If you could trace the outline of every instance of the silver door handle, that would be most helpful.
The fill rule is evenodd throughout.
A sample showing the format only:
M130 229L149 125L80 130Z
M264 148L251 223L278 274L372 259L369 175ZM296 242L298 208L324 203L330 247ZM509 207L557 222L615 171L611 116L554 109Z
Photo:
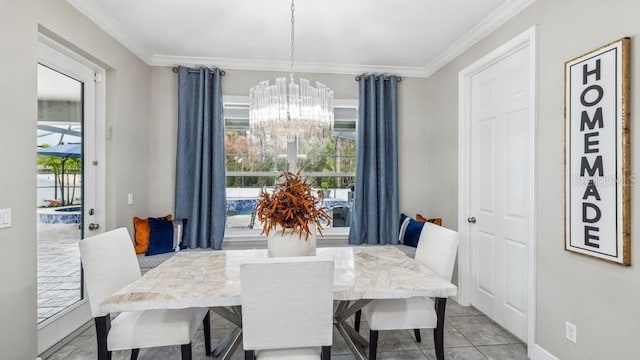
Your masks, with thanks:
M88 227L89 230L93 231L98 229L99 228L99 224L94 223L90 223Z
M472 223L472 224L476 223L476 218L474 217L470 217L467 219L468 223Z

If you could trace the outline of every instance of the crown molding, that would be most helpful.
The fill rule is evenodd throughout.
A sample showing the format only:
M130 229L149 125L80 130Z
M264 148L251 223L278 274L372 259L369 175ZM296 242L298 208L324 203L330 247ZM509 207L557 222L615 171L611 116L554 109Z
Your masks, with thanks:
M221 68L227 69L261 71L290 72L290 61L276 61L249 59L241 59L206 57L173 56L161 55L153 55L148 65L155 66L173 66L182 65L193 66L214 65ZM390 73L406 77L425 77L425 67L388 66L372 65L346 64L322 63L296 62L294 68L294 72L358 75L366 72L377 73Z
M71 5L92 21L99 27L118 42L120 43L145 63L149 64L151 56L149 51L142 46L129 35L122 25L118 22L93 0L67 0Z
M477 43L503 24L530 5L536 0L510 0L502 5L490 14L454 43L424 68L424 77L430 76Z
M422 67L346 64L320 63L306 63L296 62L294 71L301 72L356 75L367 72L376 73L391 73L406 77L427 78L474 45L511 18L534 2L536 0L510 0L494 11L427 65ZM111 16L93 0L66 0L73 6L116 40L150 66L203 65L213 65L227 69L263 71L274 71L289 72L290 66L289 61L274 61L250 59L153 55L128 34L124 27Z

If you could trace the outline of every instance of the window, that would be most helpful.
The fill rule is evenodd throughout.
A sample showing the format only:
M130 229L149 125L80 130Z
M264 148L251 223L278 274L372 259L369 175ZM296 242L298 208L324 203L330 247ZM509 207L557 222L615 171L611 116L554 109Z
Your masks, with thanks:
M344 101L336 100L334 108L335 120L333 133L326 138L302 139L290 143L259 139L251 135L249 127L248 97L225 97L224 101L227 214L227 229L259 228L260 224L252 223L252 212L257 198L262 188L272 186L277 182L277 176L289 166L290 169L301 168L307 180L317 192L323 206L328 208L334 219L332 227L345 227L349 226L348 211L352 197L351 187L355 182L357 100Z

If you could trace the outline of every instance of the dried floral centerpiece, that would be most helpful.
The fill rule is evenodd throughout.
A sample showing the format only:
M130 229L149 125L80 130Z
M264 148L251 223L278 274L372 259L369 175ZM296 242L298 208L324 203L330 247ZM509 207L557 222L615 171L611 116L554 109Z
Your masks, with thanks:
M319 201L315 196L310 184L301 176L301 169L294 173L287 171L279 176L280 182L276 184L272 192L261 191L257 204L257 217L263 226L263 233L269 236L270 232L278 230L284 236L285 232L298 233L301 239L309 240L309 235L316 233L313 228L317 228L318 232L322 235L322 219L330 223L331 218L324 208L318 206Z

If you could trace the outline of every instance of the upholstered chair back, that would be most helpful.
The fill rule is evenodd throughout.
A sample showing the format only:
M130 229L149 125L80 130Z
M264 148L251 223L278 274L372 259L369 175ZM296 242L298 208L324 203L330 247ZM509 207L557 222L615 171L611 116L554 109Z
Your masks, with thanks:
M332 345L333 300L334 264L331 258L315 256L306 256L302 257L283 257L263 259L240 266L243 327L243 345L245 350L264 350L328 346Z
M415 259L423 263L436 272L443 278L451 281L459 240L459 233L450 229L427 222L425 223L420 235L420 239L416 250Z
M132 241L126 228L120 228L94 236L79 241L79 245L82 265L84 271L85 287L93 317L99 317L107 314L100 310L100 305L103 300L118 290L141 277L140 271Z

